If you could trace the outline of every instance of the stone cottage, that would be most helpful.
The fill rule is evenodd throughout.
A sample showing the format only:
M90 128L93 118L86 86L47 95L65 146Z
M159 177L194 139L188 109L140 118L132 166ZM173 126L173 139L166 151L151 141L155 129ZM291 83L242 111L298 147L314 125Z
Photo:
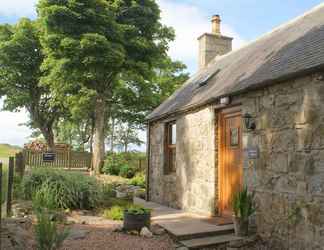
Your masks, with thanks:
M221 35L219 15L214 16L212 20L212 33L206 33L199 37L199 71L169 98L153 111L148 117L148 155L147 198L152 201L193 212L211 215L226 215L231 213L231 197L235 191L244 186L255 192L257 209L256 218L257 229L260 234L271 236L273 232L284 246L293 249L323 249L324 243L324 3L303 15L279 27L237 50L231 52L232 38Z

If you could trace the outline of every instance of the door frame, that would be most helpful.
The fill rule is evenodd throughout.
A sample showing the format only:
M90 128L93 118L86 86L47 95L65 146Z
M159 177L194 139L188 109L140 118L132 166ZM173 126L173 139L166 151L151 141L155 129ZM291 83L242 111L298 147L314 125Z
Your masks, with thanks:
M223 205L221 204L222 196L222 181L224 163L224 159L225 143L224 144L225 137L224 120L225 122L224 116L226 115L227 117L232 115L237 117L238 113L242 115L242 106L240 105L236 105L238 106L234 106L222 109L216 110L215 111L217 114L217 127L217 132L216 130L217 136L217 154L216 158L218 162L217 167L217 191L218 189L217 205L218 215L221 216L225 216L229 215L227 214L222 213L224 212ZM243 156L243 151L242 138L243 140L242 131L242 125L241 123L240 140L240 141L242 149L242 158ZM242 164L242 175L243 175L243 162ZM241 175L242 180L243 182L243 176L242 177Z

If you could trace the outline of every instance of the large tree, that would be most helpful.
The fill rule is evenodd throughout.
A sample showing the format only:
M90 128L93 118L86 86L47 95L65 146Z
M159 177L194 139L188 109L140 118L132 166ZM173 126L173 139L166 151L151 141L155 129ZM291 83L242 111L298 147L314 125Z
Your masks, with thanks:
M5 97L4 104L4 110L13 111L18 111L25 107L29 114L30 120L28 123L32 128L37 129L41 132L50 148L53 148L54 144L53 126L63 110L61 104L52 105L51 100L51 94L48 88L41 86L40 81L42 74L40 67L44 58L41 47L39 36L39 30L36 22L23 18L15 25L4 25L0 26L0 97Z
M160 10L154 0L40 0L37 8L43 30L42 35L42 42L46 55L46 59L43 65L43 69L47 74L43 81L51 88L55 98L59 102L64 102L71 98L75 100L75 105L82 105L88 102L94 105L94 154L93 160L95 171L98 172L103 163L105 147L104 143L105 135L105 116L109 101L113 97L119 77L127 72L144 76L150 73L154 63L159 57L165 56L168 48L168 43L173 37L173 32L168 28L160 24ZM81 99L81 104L76 100Z

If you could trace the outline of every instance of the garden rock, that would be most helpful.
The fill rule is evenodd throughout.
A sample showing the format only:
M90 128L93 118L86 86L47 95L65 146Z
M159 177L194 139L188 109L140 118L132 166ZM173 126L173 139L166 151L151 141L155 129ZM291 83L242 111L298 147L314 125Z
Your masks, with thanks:
M116 226L113 230L113 232L123 232L123 226L121 225Z
M14 218L26 217L24 216L31 214L32 210L32 202L30 201L24 201L18 200L20 201L16 201L12 206L12 214Z
M118 186L115 191L116 191L116 197L119 198L133 197L135 193L142 189L141 188L137 186L124 184L119 186Z
M156 235L162 235L166 232L165 229L159 226L156 225L151 228L153 234Z
M31 225L31 221L30 220L22 219L16 220L18 219L4 219L2 222L1 236L0 241L2 245L1 244L1 249L16 250L23 250L27 249L25 247L27 243L32 241L31 237L28 231L28 229ZM30 245L32 244L27 244Z
M154 236L153 235L151 231L146 227L143 227L140 232L140 235L144 237L150 238Z
M73 240L84 239L90 231L89 230L74 228L73 227L70 231L68 238L68 239Z

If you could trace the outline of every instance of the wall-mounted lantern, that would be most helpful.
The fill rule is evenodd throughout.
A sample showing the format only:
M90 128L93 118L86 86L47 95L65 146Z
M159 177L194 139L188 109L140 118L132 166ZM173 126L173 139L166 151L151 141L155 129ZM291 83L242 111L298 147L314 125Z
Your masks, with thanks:
M225 106L229 104L230 104L230 97L226 96L228 97L224 97L220 98L220 104Z
M245 113L242 118L243 118L244 124L246 129L249 130L255 130L256 128L256 124L254 119L249 113Z

